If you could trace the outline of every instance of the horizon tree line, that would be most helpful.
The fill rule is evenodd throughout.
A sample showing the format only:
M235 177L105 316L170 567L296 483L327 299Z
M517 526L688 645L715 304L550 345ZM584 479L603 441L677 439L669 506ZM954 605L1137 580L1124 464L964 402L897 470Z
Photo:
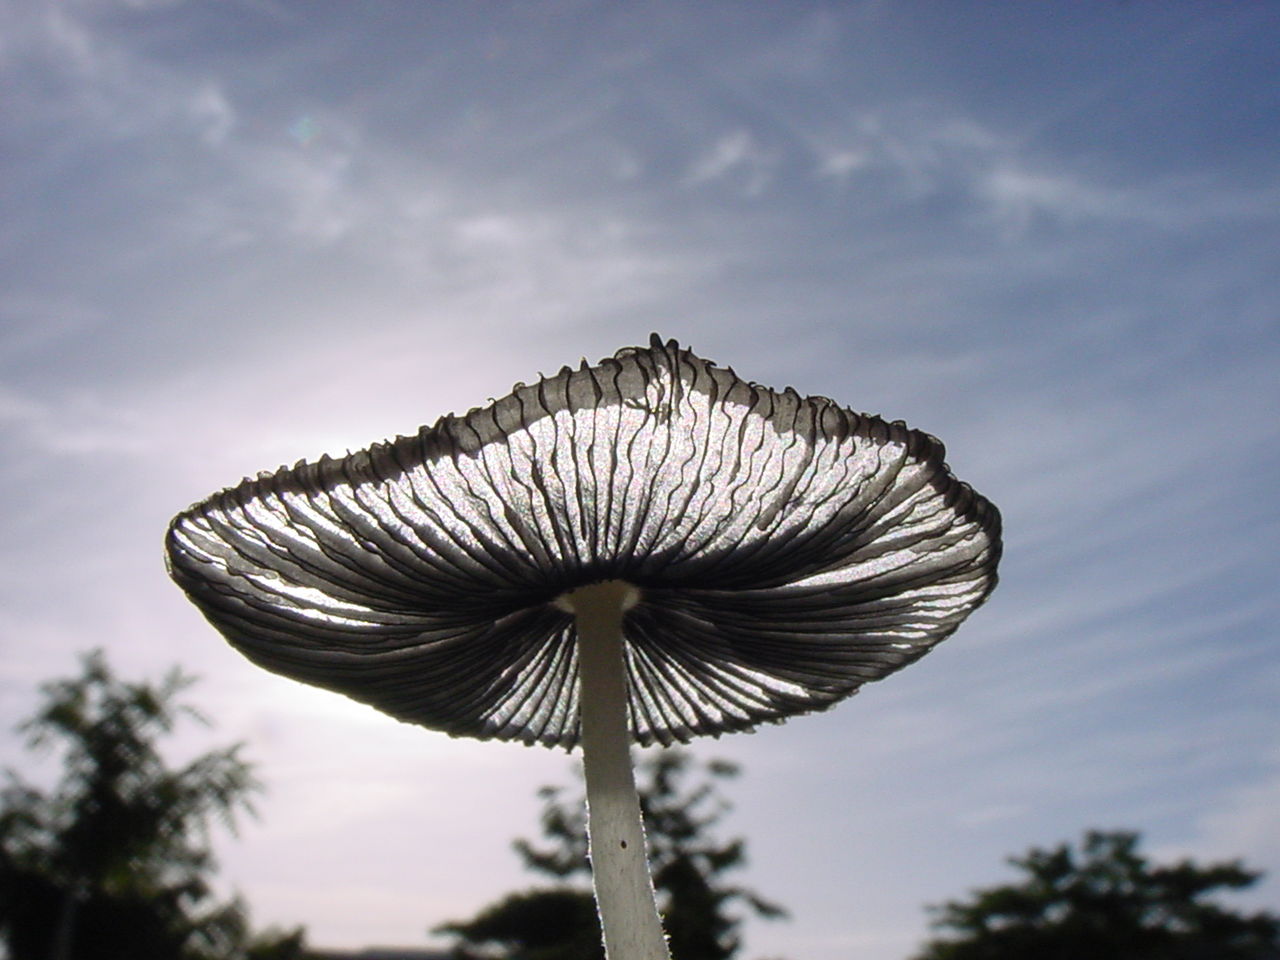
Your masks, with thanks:
M9 769L0 796L0 941L14 960L309 960L304 928L254 930L242 899L219 900L212 883L218 868L210 846L212 827L249 814L261 784L237 742L174 767L159 745L183 721L208 722L184 698L194 679L175 667L156 682L118 679L100 650L82 656L79 676L44 683L40 707L17 728L30 751L57 750L62 776L50 790L39 789ZM1262 875L1240 862L1153 864L1141 853L1138 832L1092 830L1080 840L1010 858L1019 880L973 891L967 897L930 908L934 934L911 960L1276 960L1280 960L1280 918L1268 911L1244 912L1222 903L1217 896L1250 888ZM714 830L729 808L721 787L739 772L736 765L720 760L699 762L676 748L655 754L641 765L641 795L655 885L674 960L733 960L741 951L740 925L748 914L772 920L786 916L785 908L724 876L746 863L745 838L718 839ZM591 892L581 788L541 787L543 844L521 839L513 846L526 867L550 883L505 895L470 918L437 924L430 932L451 937L457 960L603 960L603 947Z

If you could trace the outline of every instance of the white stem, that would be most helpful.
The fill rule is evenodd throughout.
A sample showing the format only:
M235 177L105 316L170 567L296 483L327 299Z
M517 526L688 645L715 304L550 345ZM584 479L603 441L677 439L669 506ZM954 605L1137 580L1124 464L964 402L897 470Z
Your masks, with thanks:
M625 610L636 602L637 589L623 581L609 581L580 589L560 598L574 614L577 627L583 762L587 791L589 853L607 960L670 960L648 867L642 820L631 761L627 710L628 692L625 668L622 623Z

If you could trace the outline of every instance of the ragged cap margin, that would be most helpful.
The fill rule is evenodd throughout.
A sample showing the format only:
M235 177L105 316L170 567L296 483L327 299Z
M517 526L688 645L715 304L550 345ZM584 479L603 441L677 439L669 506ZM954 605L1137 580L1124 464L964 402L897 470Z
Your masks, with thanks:
M951 475L936 437L840 407L831 400L753 384L656 336L650 344L516 388L500 400L364 451L265 473L206 499L174 519L168 538L170 573L211 621L243 654L270 670L354 697L401 719L456 734L572 747L578 737L575 635L572 618L553 601L568 590L599 580L623 579L641 588L641 600L625 619L631 727L637 741L666 743L737 730L828 706L921 656L953 631L993 590L1000 551L1000 515L990 503Z

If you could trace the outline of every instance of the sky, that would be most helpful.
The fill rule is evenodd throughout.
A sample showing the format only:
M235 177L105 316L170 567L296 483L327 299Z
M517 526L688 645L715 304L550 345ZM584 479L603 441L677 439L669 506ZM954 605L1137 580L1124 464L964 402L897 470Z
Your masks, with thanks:
M1280 5L1272 3L564 2L1 0L0 46L0 762L47 779L57 764L32 762L12 728L36 706L40 682L74 673L80 653L100 645L122 676L157 677L174 663L203 678L189 696L215 724L178 733L175 757L240 739L268 789L236 836L217 834L224 886L244 895L258 924L305 925L314 946L427 945L427 930L537 880L521 870L510 841L538 835L536 787L571 781L574 758L561 751L450 739L256 669L228 646L166 578L161 539L175 512L246 475L406 433L586 357L593 362L659 331L749 379L906 421L943 439L953 471L1001 507L1006 535L1000 587L958 632L920 662L827 712L693 747L743 765L721 833L748 838L747 884L791 909L789 921L748 923L742 960L905 960L929 933L926 906L1014 876L1003 858L1103 828L1138 829L1152 858L1237 859L1270 873L1240 904L1280 903L1280 668L1277 651L1280 514Z

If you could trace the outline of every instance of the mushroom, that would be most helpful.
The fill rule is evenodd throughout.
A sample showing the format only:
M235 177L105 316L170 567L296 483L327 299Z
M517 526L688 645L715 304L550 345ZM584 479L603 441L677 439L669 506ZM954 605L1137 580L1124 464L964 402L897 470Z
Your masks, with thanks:
M590 852L607 953L612 960L662 960L667 954L650 880L628 747L742 730L828 707L926 654L986 598L995 585L1001 520L994 506L948 472L942 444L930 435L816 398L759 386L654 335L650 344L516 388L501 400L359 452L260 474L191 507L172 522L167 541L170 574L212 623L246 657L268 670L355 698L402 720L455 735L582 748L588 796Z

